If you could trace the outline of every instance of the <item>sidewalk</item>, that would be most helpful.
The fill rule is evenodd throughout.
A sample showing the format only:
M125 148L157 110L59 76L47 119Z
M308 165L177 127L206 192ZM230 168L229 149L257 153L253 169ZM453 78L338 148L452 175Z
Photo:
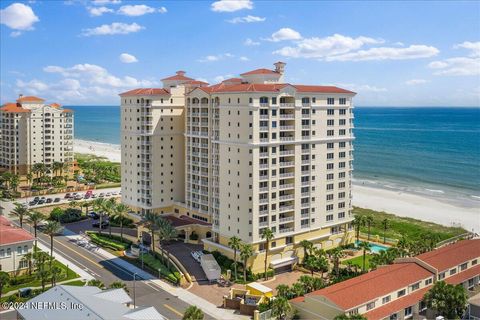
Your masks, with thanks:
M217 306L206 300L180 287L176 287L160 280L141 269L99 247L95 252L99 255L125 269L135 274L146 282L150 282L155 284L162 289L177 297L187 303L198 307L208 314L216 319L233 320L239 320L250 319L250 317L236 314L235 315L234 310L218 308ZM75 239L83 239L83 237L79 235L69 235L68 238Z

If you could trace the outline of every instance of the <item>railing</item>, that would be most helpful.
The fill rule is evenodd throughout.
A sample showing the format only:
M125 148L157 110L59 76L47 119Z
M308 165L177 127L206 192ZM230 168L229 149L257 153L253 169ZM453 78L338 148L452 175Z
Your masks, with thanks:
M288 217L280 218L279 221L281 223L287 222L294 221L295 217L293 216Z
M259 199L259 203L262 204L268 203L269 201L269 199L267 198L263 198L265 199Z
M294 164L294 162L292 161L288 161L290 162L280 162L280 167L284 167L293 166Z
M295 150L287 150L283 151L280 151L280 155L282 156L287 155L291 155L295 154ZM268 157L268 154L267 155Z
M301 153L303 154L308 153L310 153L310 149L302 149Z
M294 141L295 139L295 137L280 137L280 141Z
M264 176L259 176L259 180L268 180L269 178L269 176L267 175L262 175Z
M260 222L259 224L259 228L260 227L268 226L268 221L263 221L265 222Z
M309 125L302 125L302 129L307 130L311 128L311 126Z
M280 114L280 119L295 119L295 115L293 114Z
M260 126L259 129L259 131L268 131L269 129L269 127L267 126Z
M286 206L280 206L279 209L280 212L289 211L294 209L294 206L293 205L290 205Z
M269 116L267 115L260 115L259 117L260 119L264 119L268 120L269 118Z
M268 152L263 152L258 155L261 157L268 157L268 155L269 157Z
M269 215L267 214L269 213L268 210L262 210L264 211L259 211L259 216Z
M291 125L289 126L280 126L280 130L286 131L290 131L295 129L295 127Z
M294 177L295 175L295 173L293 172L289 172L287 173L283 173L278 176L281 178Z
M282 184L279 186L280 190L285 189L289 189L294 187L294 184L292 183L290 184Z
M260 138L260 142L267 142L270 140L267 138Z
M302 160L301 163L304 164L310 164L311 160L307 159L309 160Z
M279 229L279 232L282 233L293 232L294 230L294 228L282 228L284 229Z
M302 118L309 118L312 116L309 114L302 114Z
M291 108L295 107L295 104L293 103L280 103L280 108Z
M269 188L267 187L262 187L264 188L259 188L259 192L268 192L269 190Z
M290 194L288 195L284 195L279 197L279 198L281 201L285 200L289 200L294 199L294 194Z

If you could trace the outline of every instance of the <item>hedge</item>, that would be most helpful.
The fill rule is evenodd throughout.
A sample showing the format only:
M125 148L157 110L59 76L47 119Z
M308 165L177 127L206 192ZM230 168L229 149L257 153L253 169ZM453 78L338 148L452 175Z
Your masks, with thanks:
M115 240L116 236L100 235L96 232L89 231L85 232L88 234L92 242L103 247L118 251L123 251L130 247L131 243L130 241L126 240L123 241L123 242L116 239Z
M160 274L169 280L175 283L178 283L181 278L180 273L177 271L172 272L168 267L163 264L159 259L155 258L152 254L148 253L147 254L143 254L143 261L147 266L156 271L160 270Z

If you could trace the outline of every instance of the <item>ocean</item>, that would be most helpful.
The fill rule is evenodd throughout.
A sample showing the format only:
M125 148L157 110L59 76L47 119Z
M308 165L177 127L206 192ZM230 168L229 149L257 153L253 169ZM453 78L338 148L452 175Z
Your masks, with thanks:
M440 107L436 108L372 107L355 107L354 132L356 139L354 143L354 183L369 186L416 193L440 199L454 201L466 206L480 206L480 108L460 108ZM68 106L75 111L75 138L86 140L120 145L120 110L118 106Z

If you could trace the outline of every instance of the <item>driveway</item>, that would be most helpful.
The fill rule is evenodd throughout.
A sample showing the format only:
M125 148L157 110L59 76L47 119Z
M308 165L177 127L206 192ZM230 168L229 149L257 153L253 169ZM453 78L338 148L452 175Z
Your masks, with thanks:
M92 225L93 221L99 221L97 220L93 220L89 218L90 219L83 220L76 222L65 224L64 227L68 229L74 233L79 234L82 232L89 231L99 231L99 228L93 228ZM135 229L123 228L123 234L131 236L137 238L137 230ZM112 233L119 234L120 234L120 228L118 227L113 227L112 225ZM108 228L102 230L102 232L108 234L109 232L109 228L107 227Z
M175 241L168 245L164 245L164 249L177 258L187 270L191 276L196 282L203 281L208 283L206 276L200 264L192 258L191 253L193 251L200 251L203 249L203 245L188 244L179 241Z

